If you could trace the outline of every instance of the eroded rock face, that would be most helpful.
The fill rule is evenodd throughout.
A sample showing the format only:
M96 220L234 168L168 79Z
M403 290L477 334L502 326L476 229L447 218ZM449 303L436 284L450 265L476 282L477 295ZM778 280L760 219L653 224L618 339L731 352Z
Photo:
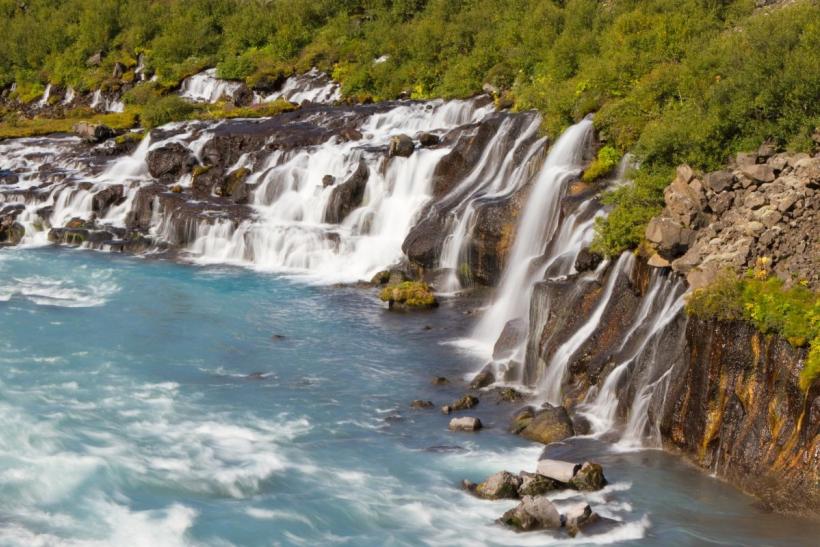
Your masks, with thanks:
M330 223L341 223L352 211L361 206L369 176L369 170L366 164L362 160L359 164L355 172L344 182L334 187L332 193L325 210L325 222Z
M779 337L762 335L750 325L742 322L703 321L692 317L686 330L687 357L671 382L660 430L668 443L683 452L697 464L718 474L745 491L760 497L777 510L806 515L817 514L820 508L820 382L815 381L806 393L799 388L799 375L806 358L806 349L796 349Z
M194 165L196 165L196 160L191 152L184 145L174 142L157 148L152 150L148 153L147 160L148 169L151 176L160 179L171 179L175 180L185 173L189 172Z

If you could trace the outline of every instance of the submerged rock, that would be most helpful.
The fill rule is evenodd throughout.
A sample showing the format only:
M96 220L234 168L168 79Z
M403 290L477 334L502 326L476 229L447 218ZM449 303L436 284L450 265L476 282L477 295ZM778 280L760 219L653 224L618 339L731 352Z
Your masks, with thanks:
M415 400L411 402L410 407L417 410L424 409L428 409L434 406L433 402L425 400Z
M440 377L436 377L430 382L434 385L445 385L449 383L449 381L446 377L438 376Z
M482 428L482 424L479 418L473 417L460 417L451 419L448 428L453 431L477 431Z
M479 403L479 398L469 394L464 396L458 400L448 405L442 406L442 413L448 414L452 412L470 409L474 407Z

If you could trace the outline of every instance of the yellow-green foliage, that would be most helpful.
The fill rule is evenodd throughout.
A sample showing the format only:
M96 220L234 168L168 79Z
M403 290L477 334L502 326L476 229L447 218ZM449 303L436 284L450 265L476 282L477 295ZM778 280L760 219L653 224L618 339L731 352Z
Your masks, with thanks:
M191 118L197 108L195 105L176 95L167 95L143 106L140 115L140 120L144 128L149 129L172 122L179 121L183 121Z
M433 307L437 305L437 301L431 289L426 283L419 281L406 281L396 285L391 285L382 289L379 296L382 301L394 303L402 304L408 307L425 308Z
M132 143L136 143L141 142L144 138L147 132L141 131L130 131L116 137L115 140L116 144L121 145Z
M115 130L123 130L135 127L137 123L137 113L129 109L122 113L116 113L98 114L86 108L80 108L67 112L63 118L44 118L36 117L32 119L13 117L0 121L0 139L9 138L18 138L45 135L55 133L67 133L72 132L74 125L81 121L108 126Z
M617 150L610 146L604 146L599 150L596 158L584 172L582 178L586 182L592 182L611 173L617 167L621 157Z
M0 89L16 81L19 95L29 101L39 97L46 81L84 91L122 83L111 79L113 64L119 60L131 68L138 53L144 53L147 69L159 76L153 90L164 95L185 77L213 65L222 77L244 80L248 85L276 82L280 77L318 67L340 80L345 97L363 100L391 99L406 94L418 99L473 96L488 82L499 88L499 102L543 113L543 130L553 138L568 125L595 111L595 124L615 150L634 153L644 173L658 174L684 162L704 172L719 167L736 151L752 149L769 139L784 147L805 151L813 146L811 135L820 122L820 62L820 3L814 0L796 0L757 10L753 0L277 0L26 0L0 0L3 31L0 35ZM611 194L612 220L597 223L598 247L612 253L637 245L646 222L663 202L654 185L643 186L636 181L635 187ZM195 115L164 104L155 108L151 91L131 91L127 103L149 105L146 117L151 125ZM103 51L101 66L88 67L85 59ZM373 62L386 54L386 62Z
M687 302L686 310L691 315L703 318L715 318L723 320L747 320L763 333L775 333L784 337L793 345L798 347L810 344L809 356L801 375L801 384L805 389L820 376L820 294L800 285L785 289L782 281L774 277L766 277L760 270L753 275L740 278L726 272L710 286L693 291Z
M264 103L243 107L236 107L228 103L218 103L213 105L209 105L195 114L196 118L201 119L249 118L270 117L281 113L296 110L298 106L285 100L280 99L270 103Z

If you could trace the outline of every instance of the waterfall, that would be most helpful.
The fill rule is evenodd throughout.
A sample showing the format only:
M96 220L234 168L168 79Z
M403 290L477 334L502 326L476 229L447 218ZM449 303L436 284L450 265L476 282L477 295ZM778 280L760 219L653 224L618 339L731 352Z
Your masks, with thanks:
M540 121L539 117L533 116L526 128L517 135L513 134L514 126L511 119L504 120L488 146L485 154L471 172L450 194L457 196L464 196L459 204L450 212L450 216L455 218L455 227L445 240L439 262L439 267L447 272L441 289L445 293L454 293L460 289L459 272L462 257L467 242L474 226L477 207L481 202L488 202L510 195L521 188L528 181L530 161L544 146L546 139L538 139L527 147L528 143L537 132ZM527 146L523 160L517 161L517 153ZM510 147L506 141L514 137L514 143Z
M583 151L592 133L592 122L588 118L569 128L552 147L536 180L517 227L514 242L498 289L490 308L485 312L474 331L473 338L491 346L498 338L507 322L514 319L527 317L530 297L533 285L543 277L544 269L534 267L534 262L543 256L559 222L559 203L568 181L580 172Z
M616 364L592 400L581 405L580 411L590 422L593 433L599 434L608 432L615 426L618 408L620 402L619 395L631 368L638 358L644 355L647 347L661 339L660 335L671 320L675 318L682 307L681 284L670 282L666 276L657 270L653 272L648 291L642 298L638 312L624 334L620 345L613 354L617 357ZM640 420L639 414L646 414L634 405L629 416L629 420ZM636 402L642 397L640 393L636 398Z
M71 104L74 100L76 96L76 92L75 92L74 88L69 86L67 90L62 104L67 106Z
M194 101L201 102L215 103L224 97L233 98L234 94L242 87L242 83L234 81L224 80L217 78L217 69L211 68L187 78L183 81L180 90L180 96Z
M92 96L92 100L89 106L93 109L100 109L106 112L124 112L124 103L121 99L108 97L104 97L101 89L97 89Z
M52 85L49 83L46 87L43 95L36 105L41 108L48 106L51 93L52 89Z
M298 104L307 101L314 103L330 104L341 100L341 94L340 85L315 68L304 74L290 77L285 82L280 90L265 96L255 95L255 102L271 102L281 99Z
M629 271L634 263L634 255L624 252L618 260L609 276L602 293L593 312L586 322L565 342L557 349L550 362L541 381L539 390L543 395L546 402L557 405L561 404L562 387L570 360L587 340L598 326L605 310L609 304L615 284L619 276Z

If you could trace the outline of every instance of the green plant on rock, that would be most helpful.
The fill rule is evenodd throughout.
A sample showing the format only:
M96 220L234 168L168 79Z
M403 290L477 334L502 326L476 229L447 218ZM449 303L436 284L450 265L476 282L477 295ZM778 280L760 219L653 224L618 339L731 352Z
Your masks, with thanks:
M705 319L734 320L750 321L763 334L779 334L795 347L811 346L801 377L801 385L805 390L820 377L820 294L798 284L786 289L780 279L764 275L765 270L758 269L740 278L730 272L724 272L709 286L694 291L687 300L686 309L690 315Z
M599 150L596 158L584 172L581 179L586 182L593 182L611 173L618 165L622 156L616 149L611 146L604 146Z
M389 303L392 308L395 305L411 308L431 308L438 305L435 295L427 283L420 281L407 281L394 285L390 285L381 290L379 296L381 300Z

